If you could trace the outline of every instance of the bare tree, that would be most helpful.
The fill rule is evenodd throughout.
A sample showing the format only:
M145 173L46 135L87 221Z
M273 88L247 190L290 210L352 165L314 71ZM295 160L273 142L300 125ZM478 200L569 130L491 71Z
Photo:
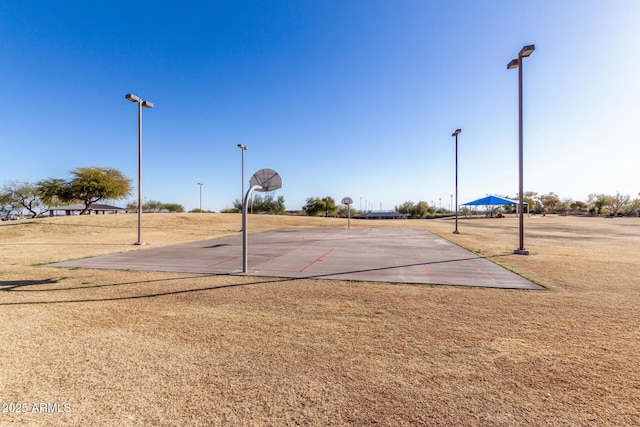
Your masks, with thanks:
M14 208L23 208L30 212L32 218L42 215L40 208L42 205L41 201L38 195L38 191L37 186L28 182L15 181L4 187L3 191L6 195L8 201L12 204Z
M629 203L630 199L630 195L621 195L618 191L615 196L611 196L611 215L617 215L623 212L625 208Z

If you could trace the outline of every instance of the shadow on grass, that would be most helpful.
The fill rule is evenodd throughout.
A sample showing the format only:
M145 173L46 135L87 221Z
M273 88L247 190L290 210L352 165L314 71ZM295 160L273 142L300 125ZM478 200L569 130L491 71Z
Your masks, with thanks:
M29 305L44 305L93 302L108 302L151 298L223 289L244 286L274 283L287 281L302 280L298 278L274 278L272 279L241 283L236 283L198 288L194 288L172 291L152 293L140 295L127 296L107 298L89 298L73 300L40 301L12 302L0 303L0 306ZM162 279L118 283L92 286L57 289L29 290L26 292L40 292L85 289L114 286L174 281L192 278L201 278L213 275L201 275L197 276ZM57 280L48 279L40 281L23 281L28 283L20 286L32 286L46 284L57 283ZM5 288L6 283L12 284L16 281L9 281L7 282L0 282L0 291L12 291L16 286L9 285L10 289Z
M0 291L5 291L10 292L16 290L14 289L30 286L45 285L58 283L60 280L64 280L64 278L60 279L54 279L32 280L18 280L0 281ZM25 290L28 292L29 290Z
M345 272L311 275L300 277L278 277L248 282L236 283L163 292L158 292L139 295L105 298L88 298L72 300L42 301L12 302L0 302L0 306L23 305L53 304L118 301L151 298L216 290L238 287L313 279L320 279L350 274L376 272L393 269L465 261L480 259L514 256L512 253L487 257L479 256L457 259L375 268ZM216 276L243 277L251 277L251 276L238 273L228 273L226 274L200 274L191 276L115 283L57 288L35 289L24 289L31 286L49 285L58 283L67 278L35 280L0 281L0 291L21 293L32 292L49 292L91 289L150 283L167 282ZM471 287L485 287L476 285L467 285ZM345 277L344 281L355 281ZM429 283L424 283L430 286L439 284ZM505 288L500 289L516 289L523 290L520 288Z
M114 243L99 243L83 242L73 243L47 242L46 242L36 244L41 247L44 246L65 246L63 247L72 246L120 246L118 247L127 246L133 246L134 244L130 242ZM33 246L34 244L30 242L25 243L3 243L2 246Z

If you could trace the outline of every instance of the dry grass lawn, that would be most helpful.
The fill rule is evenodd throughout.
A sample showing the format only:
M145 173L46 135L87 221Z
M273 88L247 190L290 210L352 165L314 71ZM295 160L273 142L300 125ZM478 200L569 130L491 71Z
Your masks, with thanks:
M335 281L304 280L127 271L48 268L47 263L116 252L147 249L131 245L137 238L135 215L109 215L3 222L0 227L0 425L194 426L369 425L400 426L640 426L640 218L617 219L556 217L527 217L525 242L531 256L511 255L518 241L516 218L460 220L460 235L452 235L452 220L352 222L352 226L425 228L545 286L549 291L527 291ZM240 216L215 214L143 215L143 239L153 247L240 233ZM250 232L287 227L344 227L346 220L260 216L249 217Z

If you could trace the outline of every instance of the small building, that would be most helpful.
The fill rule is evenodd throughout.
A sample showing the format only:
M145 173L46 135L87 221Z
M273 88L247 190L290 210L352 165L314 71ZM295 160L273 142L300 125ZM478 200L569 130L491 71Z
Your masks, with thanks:
M380 219L378 220L387 219L404 219L409 218L407 214L400 213L393 211L373 211L369 212L360 214L357 218L362 219Z
M78 215L85 210L85 204L71 204L73 205L61 206L49 207L48 211L50 216L61 215L56 212L64 212L64 215ZM122 213L126 213L126 209L118 207L104 204L92 203L89 208L88 214L93 214Z

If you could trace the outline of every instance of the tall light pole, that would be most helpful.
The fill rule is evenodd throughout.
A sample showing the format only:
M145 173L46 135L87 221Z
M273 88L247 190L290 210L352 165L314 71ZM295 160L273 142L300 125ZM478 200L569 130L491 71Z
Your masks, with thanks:
M455 207L454 205L455 213L455 229L452 234L459 234L458 227L458 136L461 132L461 129L456 129L452 136L455 137Z
M241 144L237 144L238 148L240 148L242 153L242 173L241 171L242 177L242 185L241 190L242 192L240 200L241 204L244 199L244 152L249 149L248 148L248 147Z
M129 101L138 103L138 210L138 239L135 245L145 245L141 238L141 223L142 201L142 107L149 108L153 108L154 104L148 101L144 101L134 94L126 94L125 97Z
M535 49L535 45L527 45L522 48L518 54L518 58L510 61L507 66L508 69L518 68L518 83L519 105L519 245L518 249L514 250L514 254L528 255L529 251L524 248L524 227L523 192L523 91L522 87L523 65L523 58L530 56Z
M200 206L200 213L202 213L202 189L203 183L199 182L197 183L199 186Z

